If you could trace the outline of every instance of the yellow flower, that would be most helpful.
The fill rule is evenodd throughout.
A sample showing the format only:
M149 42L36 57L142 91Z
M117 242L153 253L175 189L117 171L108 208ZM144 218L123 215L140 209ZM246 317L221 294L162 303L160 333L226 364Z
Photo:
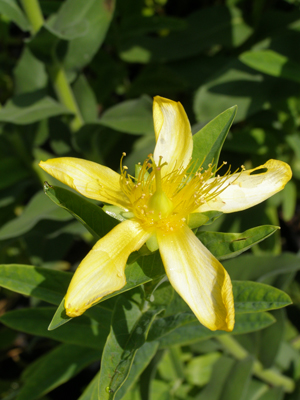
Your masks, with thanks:
M79 316L104 296L121 289L126 283L125 266L130 253L137 250L151 238L156 238L163 263L170 282L174 288L186 302L202 324L212 330L220 329L231 332L234 326L234 303L230 278L228 274L221 264L197 238L188 225L190 215L212 210L228 213L246 209L259 203L281 190L291 178L291 168L284 162L271 160L256 169L229 174L229 170L223 177L213 175L211 164L205 171L200 168L194 172L191 160L193 145L191 129L187 116L181 104L156 96L154 100L153 113L156 142L154 152L140 167L139 176L135 179L127 174L127 168L121 164L121 175L106 167L89 161L75 158L56 158L40 163L41 167L54 177L87 197L120 207L125 210L129 218L118 225L97 243L80 264L75 273L68 289L65 301L66 312L71 317Z

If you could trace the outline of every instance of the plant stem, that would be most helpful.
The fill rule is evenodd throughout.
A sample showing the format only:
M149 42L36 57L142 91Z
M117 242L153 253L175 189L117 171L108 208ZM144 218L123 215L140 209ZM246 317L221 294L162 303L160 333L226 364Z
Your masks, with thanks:
M68 81L66 75L65 71L63 67L57 63L56 65L49 68L50 74L55 91L61 103L65 105L69 110L73 112L75 116L71 122L70 126L72 131L76 131L83 126L84 122L77 104L72 90Z
M32 28L32 33L34 34L40 29L44 22L44 20L38 0L21 0L22 5L27 16L29 21L30 21Z
M295 387L294 381L288 377L281 374L274 369L264 369L261 363L257 360L255 360L253 366L253 374L272 386L282 386L285 392L292 392ZM245 358L250 355L232 336L226 335L221 336L214 338L219 341L228 352L237 359L241 360Z
M79 128L83 126L84 122L77 104L73 93L70 85L67 79L65 71L62 65L61 65L56 61L54 61L54 65L49 68L50 74L55 91L61 103L63 104L75 115L70 124L71 130L74 131L78 130ZM38 0L21 0L23 7L28 19L31 24L33 34L37 33L39 29L44 25L44 19L41 10L40 5Z

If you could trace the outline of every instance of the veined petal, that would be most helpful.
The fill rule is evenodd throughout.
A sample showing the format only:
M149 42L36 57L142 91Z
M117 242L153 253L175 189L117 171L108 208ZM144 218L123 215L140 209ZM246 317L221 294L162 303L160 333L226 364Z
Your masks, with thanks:
M162 174L163 176L171 172L175 166L178 167L182 166L185 167L189 164L192 153L193 147L192 135L189 120L181 103L172 101L158 96L154 97L153 110L153 115L156 140L156 145L153 156L156 164L158 165L160 156L163 156L163 162L167 162L169 164L162 168Z
M224 213L229 213L246 209L258 204L280 191L284 188L286 184L291 178L292 174L290 166L284 162L270 159L267 163L256 168L232 175L224 182L223 186L225 189L216 197L212 200L201 205L195 212L202 212L212 210L220 211ZM222 185L219 189L218 190L222 189ZM257 172L253 174L254 171L258 171ZM211 180L207 182L209 184Z
M122 207L127 209L130 204L127 197L122 191L120 185L120 175L109 168L93 162L81 159L69 157L63 157L50 159L45 162L41 161L39 165L43 169L48 173L63 183L74 189L83 195L89 198L105 202Z
M221 264L197 238L189 228L185 225L183 228L171 234L165 234L162 232L157 232L157 237L161 256L170 282L174 288L187 303L201 323L211 330L219 330L232 331L234 326L234 304L231 281L229 275Z
M71 317L75 317L82 314L96 302L103 297L120 289L126 284L126 279L124 269L130 253L139 249L152 234L145 231L137 221L133 220L127 220L118 225L104 237L100 239L79 265L72 279L67 292L65 300L65 306L67 315Z

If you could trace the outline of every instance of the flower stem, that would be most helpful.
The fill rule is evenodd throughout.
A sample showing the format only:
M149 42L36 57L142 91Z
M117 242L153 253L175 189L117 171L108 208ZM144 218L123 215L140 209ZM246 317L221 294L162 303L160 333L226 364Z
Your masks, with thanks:
M295 389L295 385L294 381L290 378L281 374L274 369L264 369L261 363L257 360L255 360L253 366L253 374L262 380L269 384L273 386L282 386L285 392L291 392ZM237 359L241 360L250 355L232 336L226 335L221 336L214 338L219 341L228 352Z
M32 33L34 34L40 29L44 22L44 20L38 0L21 0L22 5L29 21L32 27Z
M49 68L50 75L56 93L61 103L65 105L70 111L74 113L74 117L71 122L70 125L72 131L76 131L83 126L84 122L77 104L73 93L69 83L67 79L65 71L62 65L54 61L54 65ZM30 21L32 28L32 33L34 34L38 32L38 31L44 23L44 19L41 10L40 5L38 0L21 0L23 7L29 21Z
M84 122L77 104L72 90L68 81L66 75L65 71L63 67L57 63L56 65L49 68L50 76L56 93L61 103L65 105L68 109L74 113L74 117L70 124L71 130L76 131L81 128L84 124Z

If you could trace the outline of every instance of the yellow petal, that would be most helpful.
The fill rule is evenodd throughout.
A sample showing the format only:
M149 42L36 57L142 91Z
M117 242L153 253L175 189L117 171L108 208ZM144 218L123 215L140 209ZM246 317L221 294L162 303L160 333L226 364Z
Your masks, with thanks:
M225 189L215 198L209 202L205 203L198 208L195 212L202 212L212 210L220 211L224 213L229 213L244 210L260 203L283 189L292 176L291 168L284 162L271 159L265 164L251 170L243 171L242 173L232 174L223 185ZM257 172L253 174L254 170Z
M160 156L163 156L163 162L167 162L169 164L162 168L162 174L163 176L172 171L175 166L180 167L181 165L185 167L189 164L192 153L193 147L192 135L189 120L181 103L172 101L158 96L154 97L153 110L153 115L156 140L156 145L153 156L156 163L158 165Z
M127 196L122 192L119 181L120 175L109 168L93 162L81 159L69 157L63 157L59 158L53 158L45 162L41 161L39 166L55 178L87 197L119 206L123 208L128 208L129 204Z
M157 233L157 237L161 256L170 282L174 288L186 302L203 325L212 330L218 330L232 331L234 324L234 303L232 291L232 287L229 275L220 263L196 237L188 227L184 226L183 228L171 234Z
M149 232L144 231L140 224L134 220L127 220L118 225L103 238L99 240L78 267L69 286L65 300L65 306L67 315L71 317L75 317L80 315L103 297L120 289L126 284L126 279L124 270L128 258L131 252L138 250L151 235Z

